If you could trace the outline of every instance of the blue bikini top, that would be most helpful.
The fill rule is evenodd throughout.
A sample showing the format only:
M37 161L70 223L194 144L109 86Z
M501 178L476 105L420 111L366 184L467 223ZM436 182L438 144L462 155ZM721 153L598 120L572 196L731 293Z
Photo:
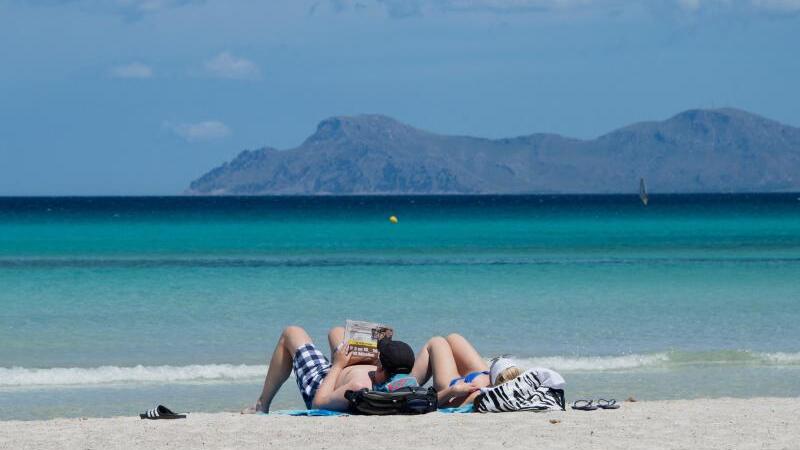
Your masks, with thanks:
M449 386L452 386L456 384L460 381L464 381L466 383L472 383L477 376L485 375L489 375L489 371L476 371L468 374L464 377L455 378L450 382Z

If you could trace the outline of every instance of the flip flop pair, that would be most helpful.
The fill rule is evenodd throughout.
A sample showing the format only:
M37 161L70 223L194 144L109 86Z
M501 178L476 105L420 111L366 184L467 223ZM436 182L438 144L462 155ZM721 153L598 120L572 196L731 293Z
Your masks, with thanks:
M158 405L157 407L140 414L140 418L143 419L155 420L162 419L184 419L187 417L186 414L177 414L172 411L168 408L162 405Z
M607 400L603 399L599 399L596 403L592 400L577 400L572 404L572 409L576 410L587 411L591 411L599 409L616 409L620 408L620 406L615 399Z

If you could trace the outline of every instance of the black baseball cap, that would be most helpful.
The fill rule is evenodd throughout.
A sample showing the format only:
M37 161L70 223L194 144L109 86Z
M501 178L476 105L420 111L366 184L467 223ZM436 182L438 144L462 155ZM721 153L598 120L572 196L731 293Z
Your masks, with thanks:
M410 346L404 342L392 340L391 338L382 338L378 343L379 358L382 366L389 375L402 374L406 374L410 373L413 367L415 360L414 352Z

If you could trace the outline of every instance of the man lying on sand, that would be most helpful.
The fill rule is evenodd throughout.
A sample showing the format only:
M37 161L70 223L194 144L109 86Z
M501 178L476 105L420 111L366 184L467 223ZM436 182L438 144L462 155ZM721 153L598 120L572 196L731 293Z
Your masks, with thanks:
M417 385L415 379L409 375L415 363L413 350L404 342L393 340L381 340L378 345L379 357L377 365L361 364L357 361L351 362L351 356L344 341L344 328L338 327L331 329L328 336L333 361L332 365L315 346L306 331L299 327L289 325L282 333L270 361L262 392L254 407L246 409L241 413L269 412L271 402L281 386L293 371L307 409L323 409L339 411L346 411L350 407L344 393L349 390L357 391L362 389L389 390L399 386Z

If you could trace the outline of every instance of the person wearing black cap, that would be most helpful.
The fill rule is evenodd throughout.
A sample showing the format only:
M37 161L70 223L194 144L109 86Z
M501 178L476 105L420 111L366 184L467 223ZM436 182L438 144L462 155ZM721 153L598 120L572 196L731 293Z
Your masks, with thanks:
M281 386L293 371L299 389L308 409L322 409L345 411L349 408L349 403L345 396L346 391L368 389L392 391L404 387L417 385L416 377L409 375L415 363L413 350L403 342L386 339L379 341L379 361L375 364L361 364L351 361L351 356L344 341L344 328L339 327L331 329L328 336L333 364L318 350L307 333L301 327L289 326L282 332L270 361L262 392L254 407L247 408L241 413L269 412L270 404Z
M410 387L419 386L416 377L410 375L415 363L415 358L413 350L406 342L392 340L391 338L385 338L378 341L379 361L379 365L372 376L373 380L373 389L381 391L391 392L404 387Z

